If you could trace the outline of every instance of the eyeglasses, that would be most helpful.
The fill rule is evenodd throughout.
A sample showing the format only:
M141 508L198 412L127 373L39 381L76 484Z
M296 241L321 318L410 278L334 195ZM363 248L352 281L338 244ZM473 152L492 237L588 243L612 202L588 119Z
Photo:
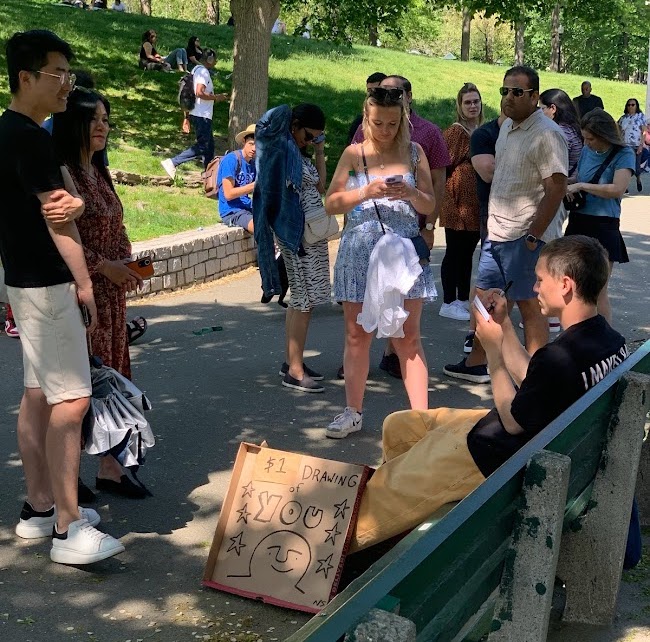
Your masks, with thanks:
M377 87L368 89L368 96L382 102L392 102L396 103L402 100L404 92L404 89L395 87L394 88Z
M477 99L473 100L464 101L461 103L465 106L477 106L481 104L481 100L480 99Z
M504 87L499 88L499 92L501 96L506 97L511 91L514 97L519 97L523 96L527 92L533 92L533 89L524 89L517 87Z
M39 70L33 70L33 73L37 73L43 75L58 78L62 87L67 83L71 88L74 88L76 81L76 75L72 73L67 72L63 74L54 74L46 72Z
M315 136L305 128L303 128L304 130L304 138L306 142L311 142L313 139L314 141Z
M627 103L626 107L636 107L636 103Z

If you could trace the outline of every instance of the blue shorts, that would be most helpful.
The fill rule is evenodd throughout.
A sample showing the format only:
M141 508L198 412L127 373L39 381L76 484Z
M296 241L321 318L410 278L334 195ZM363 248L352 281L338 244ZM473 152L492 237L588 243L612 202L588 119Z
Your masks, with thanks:
M486 238L482 245L478 265L478 271L475 286L479 289L486 291L493 288L503 289L506 283L499 267L493 256L490 240Z
M535 266L544 243L538 242L536 249L532 251L528 249L524 235L522 237L513 241L502 242L492 241L492 253L506 283L513 281L508 298L515 301L522 301L536 298L536 294L533 289L536 282Z
M223 225L224 224L231 227L241 227L247 230L249 223L254 219L251 211L241 209L229 213L221 217Z

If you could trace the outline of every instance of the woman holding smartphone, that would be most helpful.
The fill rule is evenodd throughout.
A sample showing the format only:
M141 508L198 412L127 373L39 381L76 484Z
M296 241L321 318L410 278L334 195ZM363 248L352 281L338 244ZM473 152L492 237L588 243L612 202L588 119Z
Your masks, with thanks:
M66 111L54 115L53 140L64 173L68 172L85 204L85 212L76 221L84 250L85 258L92 281L97 310L97 329L91 334L92 350L106 364L130 379L131 374L126 317L126 292L135 290L143 281L136 272L125 265L131 258L131 247L123 222L123 208L114 188L104 160L104 152L110 127L109 120L110 106L107 100L96 91L78 87L69 96ZM98 489L133 498L143 498L147 493L131 482L118 462L111 455L101 458L96 484Z
M383 234L382 225L404 238L416 238L419 234L417 211L427 217L426 224L421 233L430 249L433 243L433 221L435 202L428 161L420 145L411 142L408 115L403 88L377 88L369 89L363 108L364 143L347 147L342 154L326 197L325 206L328 213L350 212L340 245L334 272L334 297L343 304L345 324L345 340L344 363L346 398L346 409L332 421L326 431L328 437L341 438L361 429L364 393L369 369L369 352L372 336L356 321L362 309L371 252ZM427 264L406 297L404 307L409 314L403 326L405 338L393 338L393 344L399 359L404 382L412 409L428 409L428 369L420 337L420 319L424 300L431 300L436 293L431 270ZM353 175L357 188L349 189L349 180Z

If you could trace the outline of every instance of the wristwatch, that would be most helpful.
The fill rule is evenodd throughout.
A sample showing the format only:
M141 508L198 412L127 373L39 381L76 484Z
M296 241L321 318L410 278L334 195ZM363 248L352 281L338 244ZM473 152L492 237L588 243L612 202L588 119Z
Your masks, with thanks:
M435 227L434 223L428 222L430 223L426 223L425 228L428 231L432 231L436 228Z
M528 233L525 238L525 239L527 242L537 244L539 241L539 239L533 235L529 233Z

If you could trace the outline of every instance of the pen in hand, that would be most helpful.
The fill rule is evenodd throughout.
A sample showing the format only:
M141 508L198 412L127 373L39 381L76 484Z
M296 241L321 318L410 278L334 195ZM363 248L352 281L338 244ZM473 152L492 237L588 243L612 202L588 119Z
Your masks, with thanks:
M500 295L505 297L508 291L513 284L512 280L506 284L505 288L501 291ZM493 303L487 308L487 312L490 313L494 310L495 306L495 303Z

